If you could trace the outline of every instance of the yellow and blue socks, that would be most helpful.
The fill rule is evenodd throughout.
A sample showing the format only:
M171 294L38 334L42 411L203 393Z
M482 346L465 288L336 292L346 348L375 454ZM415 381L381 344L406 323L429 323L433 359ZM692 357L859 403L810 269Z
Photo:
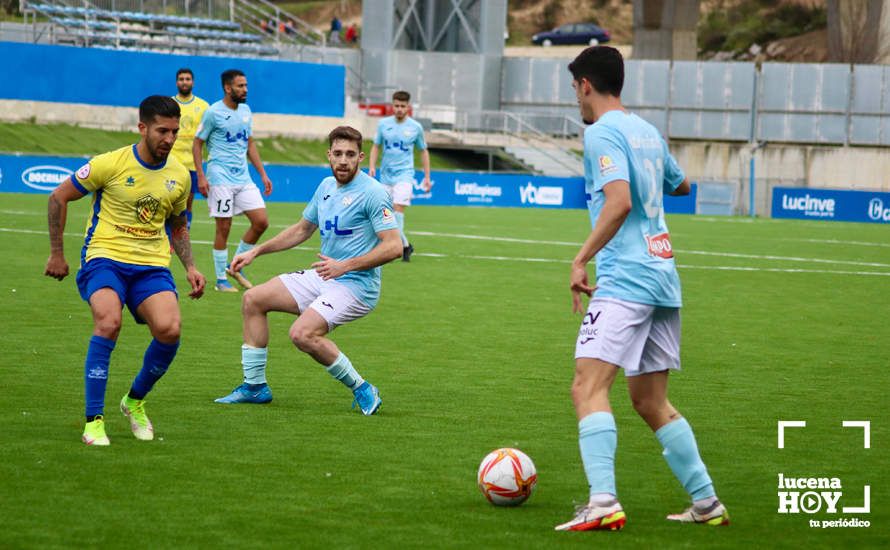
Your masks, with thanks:
M212 254L214 265L215 274L218 281L226 279L226 268L228 264L228 253L227 249L220 250L212 249Z
M266 347L262 348L258 348L243 344L241 349L242 351L242 364L244 379L244 383L248 384L249 389L254 390L267 383L265 372L268 351Z
M395 217L403 245L403 247L407 247L409 243L408 239L406 237L404 230L405 221L404 220L405 216L403 212L394 211Z
M591 501L613 500L616 493L614 466L615 453L617 446L617 428L612 413L600 411L589 414L579 421L579 443L582 461L590 490Z
M715 495L712 481L703 462L700 457L695 438L691 428L685 418L680 418L661 427L654 433L664 448L663 455L674 474L692 498L695 503L706 502Z
M135 378L128 395L131 399L141 400L149 393L157 381L166 373L176 354L180 343L166 344L153 339L146 350L142 368Z
M365 381L359 374L353 366L347 356L341 352L335 361L330 366L326 367L327 372L333 377L349 388L350 390L355 391Z
M87 422L91 422L95 416L103 414L104 406L104 398L106 389L110 359L111 354L115 346L115 341L94 334L90 340L84 365L85 397L86 404L85 411Z

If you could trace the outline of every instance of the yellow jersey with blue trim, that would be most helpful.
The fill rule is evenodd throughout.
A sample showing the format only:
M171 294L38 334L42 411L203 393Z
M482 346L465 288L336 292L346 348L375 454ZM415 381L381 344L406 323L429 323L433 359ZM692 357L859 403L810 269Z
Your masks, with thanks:
M204 113L210 105L199 97L192 95L190 100L184 102L177 94L172 98L179 104L181 112L180 121L180 127L177 138L171 151L171 155L175 156L189 171L196 171L192 150L193 142Z
M85 240L81 255L81 266L95 258L105 258L129 264L168 267L170 262L170 244L165 231L165 222L169 216L181 215L185 212L190 189L190 176L187 169L171 155L162 164L150 165L139 158L136 144L95 156L71 176L71 181L80 192L93 195L91 212L86 225Z

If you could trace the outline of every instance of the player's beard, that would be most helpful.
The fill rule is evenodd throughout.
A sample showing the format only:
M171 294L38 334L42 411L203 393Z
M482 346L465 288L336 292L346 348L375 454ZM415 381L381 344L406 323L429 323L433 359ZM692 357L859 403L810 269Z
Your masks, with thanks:
M342 184L346 184L352 181L358 171L358 162L354 167L343 172L339 172L333 164L331 166L332 172L334 176L338 183Z
M146 138L146 147L149 153L152 157L152 164L159 164L166 161L171 149L161 150L163 146L161 141L153 142L150 139Z
M239 104L246 103L246 93L242 96L237 95L235 92L231 92L233 93L230 93L229 97L236 105Z
M188 97L192 94L193 86L194 85L179 85L178 88L179 95L183 97Z

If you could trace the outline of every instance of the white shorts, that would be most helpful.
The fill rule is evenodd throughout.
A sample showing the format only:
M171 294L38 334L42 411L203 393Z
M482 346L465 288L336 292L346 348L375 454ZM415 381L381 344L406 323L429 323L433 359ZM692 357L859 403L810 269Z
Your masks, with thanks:
M259 189L254 183L239 185L210 185L207 201L211 217L218 218L229 218L247 211L265 208L265 204Z
M575 358L595 358L623 368L627 377L673 369L680 370L680 357L679 352L681 322L679 308L653 306L609 298L594 298L590 302L580 329L576 345Z
M361 318L371 312L372 308L357 299L347 286L334 280L324 280L313 270L302 270L279 275L279 278L291 294L298 306L301 313L311 308L320 314L328 323L329 331L338 326Z
M392 199L394 205L406 206L410 206L413 190L414 181L402 181L392 184L383 184Z

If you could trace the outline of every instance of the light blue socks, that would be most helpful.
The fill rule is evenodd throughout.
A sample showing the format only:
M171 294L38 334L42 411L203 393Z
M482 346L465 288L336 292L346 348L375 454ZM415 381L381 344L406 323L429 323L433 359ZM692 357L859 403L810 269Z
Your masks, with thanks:
M252 249L257 245L251 244L246 243L242 240L241 240L235 252L235 256L248 251Z
M404 213L402 212L394 211L396 220L399 230L403 245L403 247L407 247L409 243L406 237L404 230Z
M326 367L327 372L336 379L353 391L357 389L365 380L360 376L351 363L347 356L341 352L335 361L330 366Z
M692 429L684 417L663 426L654 433L664 448L663 455L670 468L694 501L698 501L716 496L712 481L700 456Z
M228 253L227 249L221 250L212 249L212 254L215 272L217 280L221 280L226 279L226 269L228 262Z
M616 495L614 461L617 444L617 430L613 415L608 412L594 412L581 419L579 423L579 443L583 465L590 489L591 497L600 497L604 494Z
M244 382L248 384L255 385L267 383L265 371L267 360L267 348L257 348L244 344L242 347L242 365L244 376Z

